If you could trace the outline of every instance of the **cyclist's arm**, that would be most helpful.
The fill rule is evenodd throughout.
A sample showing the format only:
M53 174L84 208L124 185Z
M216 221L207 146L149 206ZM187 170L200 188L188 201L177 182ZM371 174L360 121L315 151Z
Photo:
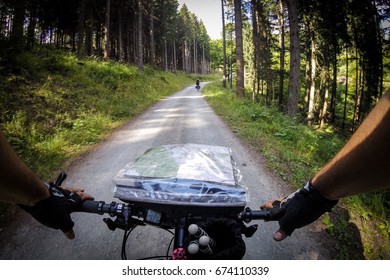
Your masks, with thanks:
M30 214L38 221L44 225L52 228L62 230L67 238L72 239L75 237L73 229L74 224L70 216L74 206L76 206L84 200L89 199L93 200L93 197L86 193L81 189L76 189L63 187L63 188L51 186L49 191L48 186L38 178L36 174L26 166L20 158L16 154L0 130L0 201L14 203Z
M388 90L364 121L345 146L334 158L313 177L312 181L313 187L317 189L324 197L334 200L344 197L390 187L390 166L389 162L390 158L390 90Z
M48 189L45 185L20 159L16 154L0 130L0 201L26 205L31 206L37 202L49 197L50 195Z

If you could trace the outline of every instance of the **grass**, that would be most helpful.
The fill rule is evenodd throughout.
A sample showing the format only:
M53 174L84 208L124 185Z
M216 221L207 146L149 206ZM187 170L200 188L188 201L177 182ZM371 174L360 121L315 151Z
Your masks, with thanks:
M269 169L284 180L294 190L303 187L306 182L310 178L338 152L346 142L345 138L337 135L330 126L322 130L308 127L290 119L273 107L258 105L249 100L240 99L229 89L223 89L220 83L214 83L207 86L202 90L209 103L214 109L229 125L238 136L265 158ZM334 211L329 215L325 215L323 221L329 234L334 237L338 249L334 259L390 259L390 243L389 239L390 231L390 191L383 191L342 199Z

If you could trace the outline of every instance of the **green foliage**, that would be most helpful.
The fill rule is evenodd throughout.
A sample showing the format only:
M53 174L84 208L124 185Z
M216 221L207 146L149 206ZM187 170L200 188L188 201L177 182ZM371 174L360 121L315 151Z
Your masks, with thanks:
M336 210L336 215L335 213L325 214L323 220L324 223L327 227L327 232L332 236L333 236L337 243L337 249L334 258L343 260L348 259L364 259L365 257L363 253L363 245L361 241L361 235L359 230L356 225L352 222L348 211L341 208Z
M223 117L237 135L255 149L267 160L268 167L295 189L300 188L341 149L345 142L344 138L335 134L331 127L320 130L313 127L309 128L292 120L272 106L262 106L249 100L239 99L230 89L223 89L221 85L214 83L205 87L203 91L208 101L215 111ZM337 213L325 216L323 221L329 234L335 237L339 245L337 258L344 259L359 259L363 258L376 259L386 259L390 257L389 243L390 227L389 219L390 213L390 191L383 191L348 198L343 200L338 207Z
M222 39L218 39L220 40L212 40L210 46L210 55L211 67L213 70L222 69L223 67L223 43Z
M55 46L56 48L76 50L81 56L85 54L103 56L104 48L100 47L106 43L103 36L99 35L102 27L105 23L107 10L111 11L110 21L107 25L118 31L110 33L110 39L121 51L112 52L112 58L117 57L121 60L134 62L133 52L129 50L137 49L140 43L138 39L133 37L134 32L139 31L146 34L152 30L154 46L167 46L167 53L173 53L173 46L171 42L175 41L176 60L181 60L184 52L184 41L191 42L196 38L196 46L204 52L206 61L208 60L209 46L210 39L203 22L187 9L180 9L184 12L178 12L179 4L177 0L162 0L144 1L142 7L144 24L137 27L133 26L133 21L139 14L137 1L46 1L25 0L21 1L0 1L0 8L1 21L0 28L0 49L5 48L12 49L14 54L21 50L24 41L24 47L30 49L38 44ZM158 67L164 67L164 52L156 51L154 56L147 55L148 62ZM0 72L3 65L2 61L15 62L14 56L0 57ZM115 81L105 76L105 84L109 87L115 87ZM78 29L88 27L89 31L80 33ZM92 44L92 37L87 39L88 34L95 34ZM183 64L178 62L176 66L180 69ZM121 41L128 44L116 44ZM76 29L79 36L74 36ZM173 65L173 57L169 63ZM202 61L199 55L198 62ZM106 4L110 5L108 10ZM118 53L122 54L120 59ZM118 30L119 26L123 27Z
M390 191L386 190L380 192L376 192L350 197L346 199L345 207L354 215L354 221L359 224L359 227L363 229L361 231L365 255L370 259L390 259L390 244L389 240L390 232L390 225L389 221L390 211Z

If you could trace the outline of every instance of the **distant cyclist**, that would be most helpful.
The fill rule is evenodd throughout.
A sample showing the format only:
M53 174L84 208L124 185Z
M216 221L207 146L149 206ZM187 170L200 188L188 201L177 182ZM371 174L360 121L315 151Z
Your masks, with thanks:
M198 78L196 81L196 88L199 92L200 88L200 82Z

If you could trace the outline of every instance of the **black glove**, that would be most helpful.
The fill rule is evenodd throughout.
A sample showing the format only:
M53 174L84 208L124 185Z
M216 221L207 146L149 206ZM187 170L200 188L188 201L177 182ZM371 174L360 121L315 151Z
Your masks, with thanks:
M295 229L305 226L313 222L326 212L330 212L333 207L338 203L338 200L329 200L322 196L312 185L310 181L305 187L299 190L280 201L276 201L272 203L273 208L269 209L273 217L278 217L278 221L281 229L286 232L286 234L290 236Z
M18 205L20 207L30 214L38 221L42 224L51 228L59 229L65 233L73 229L74 223L71 218L70 215L74 208L81 203L81 197L77 194L64 189L60 187L53 183L50 183L49 186L50 197L40 201L35 204L34 206Z

